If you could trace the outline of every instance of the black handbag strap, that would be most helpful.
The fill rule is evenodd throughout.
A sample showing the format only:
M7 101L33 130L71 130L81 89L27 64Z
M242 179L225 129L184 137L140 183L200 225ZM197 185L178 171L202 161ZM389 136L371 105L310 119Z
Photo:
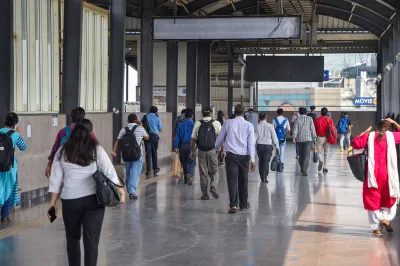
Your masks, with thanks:
M105 175L103 176L108 179L106 180L115 186L119 188L123 188L125 187L125 183L117 174L117 176L119 180L122 185L120 185L116 184L112 181ZM97 158L97 154L96 152L95 161L97 170L101 172L98 166L97 160L98 156ZM97 152L97 151L98 150L94 151Z

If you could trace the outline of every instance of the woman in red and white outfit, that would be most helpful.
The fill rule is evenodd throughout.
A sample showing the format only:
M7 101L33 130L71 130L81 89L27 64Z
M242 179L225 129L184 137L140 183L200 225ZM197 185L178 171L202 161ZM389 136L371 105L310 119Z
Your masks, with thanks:
M367 164L366 177L363 184L363 197L364 207L368 212L369 222L374 234L381 237L383 226L389 234L393 232L390 222L396 216L397 203L397 199L400 195L399 188L399 180L397 162L396 144L400 144L400 132L389 132L393 125L400 131L400 125L391 119L381 120L377 125L376 132L371 132L371 127L352 140L352 146L356 149L363 149L367 148L368 160Z

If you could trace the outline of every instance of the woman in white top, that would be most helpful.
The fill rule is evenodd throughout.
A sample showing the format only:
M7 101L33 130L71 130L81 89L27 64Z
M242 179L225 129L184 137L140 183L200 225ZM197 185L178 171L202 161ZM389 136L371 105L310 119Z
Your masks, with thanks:
M91 137L92 128L92 124L89 119L85 119L73 129L69 138L63 146L56 154L52 167L49 189L51 193L51 205L57 209L56 202L61 190L62 212L66 231L68 259L70 266L81 265L80 240L83 226L84 258L84 266L93 266L97 265L98 247L105 208L98 204L96 196L96 184L92 176L98 169L107 176L110 180L116 184L120 183L112 162L102 147ZM125 194L123 188L117 188L121 198L120 204L125 203Z

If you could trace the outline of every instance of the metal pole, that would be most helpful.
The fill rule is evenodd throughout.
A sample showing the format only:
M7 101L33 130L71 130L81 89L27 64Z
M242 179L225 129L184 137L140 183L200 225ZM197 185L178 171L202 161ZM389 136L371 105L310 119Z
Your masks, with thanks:
M254 108L254 84L251 84L250 87L250 107L253 108Z
M13 4L14 0L7 0L2 3L2 7L0 10L0 59L1 57L0 64L0 114L1 124L3 124L3 119L7 113L11 111L12 104L13 102L12 98L14 83L13 74Z
M241 71L241 104L243 104L243 100L244 88L244 70L245 66L243 65L242 64Z
M126 92L125 98L125 102L128 102L129 100L129 64L127 63L125 64L126 70L126 75L125 77L126 81L125 79L126 83L126 89L125 94Z

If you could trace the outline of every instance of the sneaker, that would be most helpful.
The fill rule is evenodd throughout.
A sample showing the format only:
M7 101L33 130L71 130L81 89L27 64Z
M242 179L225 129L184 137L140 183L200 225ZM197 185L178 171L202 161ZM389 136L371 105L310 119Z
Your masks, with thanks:
M240 211L245 211L249 209L250 207L250 203L247 203L246 206L242 207L240 207Z
M302 174L304 176L308 176L308 175L307 171L303 171Z
M150 170L149 172L148 170L145 174L146 176L150 176L151 174Z
M219 197L218 192L217 194L215 187L214 189L210 189L210 192L215 199L218 199Z
M325 167L323 170L324 173L327 173L328 171L327 167L326 169Z
M160 172L160 168L156 168L158 169L154 170L155 175L156 174Z
M341 148L340 152L341 151L342 154L344 152L344 148Z
M129 193L129 199L137 200L138 198L138 196L131 193Z
M322 171L323 166L323 162L321 160L319 163L318 170L319 172Z
M187 184L190 186L192 186L193 182L192 178L189 173L188 175L187 173Z
M209 200L209 196L207 194L203 194L203 197L202 195L201 200Z
M9 217L1 217L1 223L10 223L11 221Z

